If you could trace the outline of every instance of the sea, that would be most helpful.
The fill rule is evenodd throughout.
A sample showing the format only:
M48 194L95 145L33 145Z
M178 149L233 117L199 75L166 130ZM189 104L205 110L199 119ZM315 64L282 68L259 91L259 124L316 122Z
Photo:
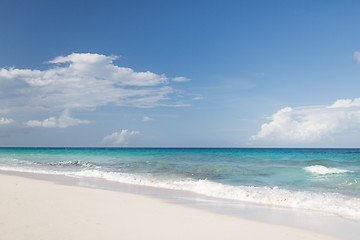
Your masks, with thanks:
M90 178L117 183L146 186L174 190L180 190L215 198L292 209L303 209L331 214L345 218L360 221L360 149L320 149L240 148L229 149L223 148L0 148L0 170L15 172L66 176L72 178Z

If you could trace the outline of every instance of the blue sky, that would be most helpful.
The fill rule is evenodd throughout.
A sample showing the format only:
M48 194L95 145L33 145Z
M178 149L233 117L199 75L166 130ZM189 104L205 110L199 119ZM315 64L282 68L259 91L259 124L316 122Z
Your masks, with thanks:
M355 1L15 1L3 0L0 6L0 146L167 146L208 147L360 147L358 139L360 131L360 27L359 3Z

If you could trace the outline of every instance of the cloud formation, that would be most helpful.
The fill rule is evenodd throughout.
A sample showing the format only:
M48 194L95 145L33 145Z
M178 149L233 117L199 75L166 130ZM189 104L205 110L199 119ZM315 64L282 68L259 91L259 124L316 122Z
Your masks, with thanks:
M118 145L123 145L127 144L129 139L133 136L139 134L139 131L128 131L128 129L124 129L120 131L122 132L114 132L111 134L104 137L102 141L103 144Z
M155 120L156 119L151 118L147 116L144 116L143 118L143 122L147 122Z
M184 77L176 77L171 79L173 80L171 81L180 82L184 82L192 80L191 79Z
M9 124L13 122L13 119L9 118L7 118L1 117L0 120L0 125L2 125Z
M200 96L196 96L198 97L193 97L192 100L202 100L206 99L206 97Z
M331 105L327 106L310 106L294 108L286 107L278 111L270 117L271 121L262 125L261 130L250 138L251 140L276 141L287 143L296 143L315 142L325 138L333 136L337 134L345 134L351 131L356 131L360 130L360 98L356 98L354 99L340 99L336 101Z
M29 127L36 127L55 128L66 128L71 126L75 126L81 124L86 124L91 122L87 120L85 120L75 119L71 117L70 118L69 111L65 110L60 116L59 118L53 117L48 118L42 121L34 120L30 120L25 124Z
M8 113L25 112L53 112L57 114L64 112L70 112L74 110L87 110L106 105L110 103L120 106L125 106L145 108L161 106L175 106L171 103L170 94L174 92L174 89L167 85L169 79L163 74L156 74L149 71L141 72L136 72L131 68L115 66L113 62L117 57L97 54L85 53L73 53L67 56L60 56L49 62L51 68L46 70L5 68L0 68L0 109L4 112ZM42 121L34 120L27 122L27 126L58 127L74 126L80 123L85 123L84 120L73 119L67 114L68 119L65 121L65 114L58 117L50 117Z

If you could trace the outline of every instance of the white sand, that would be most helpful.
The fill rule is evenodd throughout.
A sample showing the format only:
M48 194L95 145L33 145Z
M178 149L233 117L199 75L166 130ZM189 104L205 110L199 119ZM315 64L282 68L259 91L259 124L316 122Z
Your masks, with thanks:
M123 240L134 239L152 239L156 240L189 239L205 240L216 239L311 239L337 239L332 237L305 230L277 225L268 224L210 212L185 206L168 203L162 200L133 194L72 186L61 185L51 182L6 175L0 175L0 240L21 239L31 240L76 239L119 239Z

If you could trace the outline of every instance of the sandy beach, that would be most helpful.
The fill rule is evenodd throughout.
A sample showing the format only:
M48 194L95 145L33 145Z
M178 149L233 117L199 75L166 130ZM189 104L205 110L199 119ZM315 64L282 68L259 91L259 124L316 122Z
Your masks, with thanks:
M170 203L163 200L139 195L99 189L63 185L47 181L37 180L16 176L0 175L0 189L1 193L0 204L0 239L5 240L32 239L36 240L47 239L338 239L333 237L306 230L284 226L265 223L214 213L208 211Z

